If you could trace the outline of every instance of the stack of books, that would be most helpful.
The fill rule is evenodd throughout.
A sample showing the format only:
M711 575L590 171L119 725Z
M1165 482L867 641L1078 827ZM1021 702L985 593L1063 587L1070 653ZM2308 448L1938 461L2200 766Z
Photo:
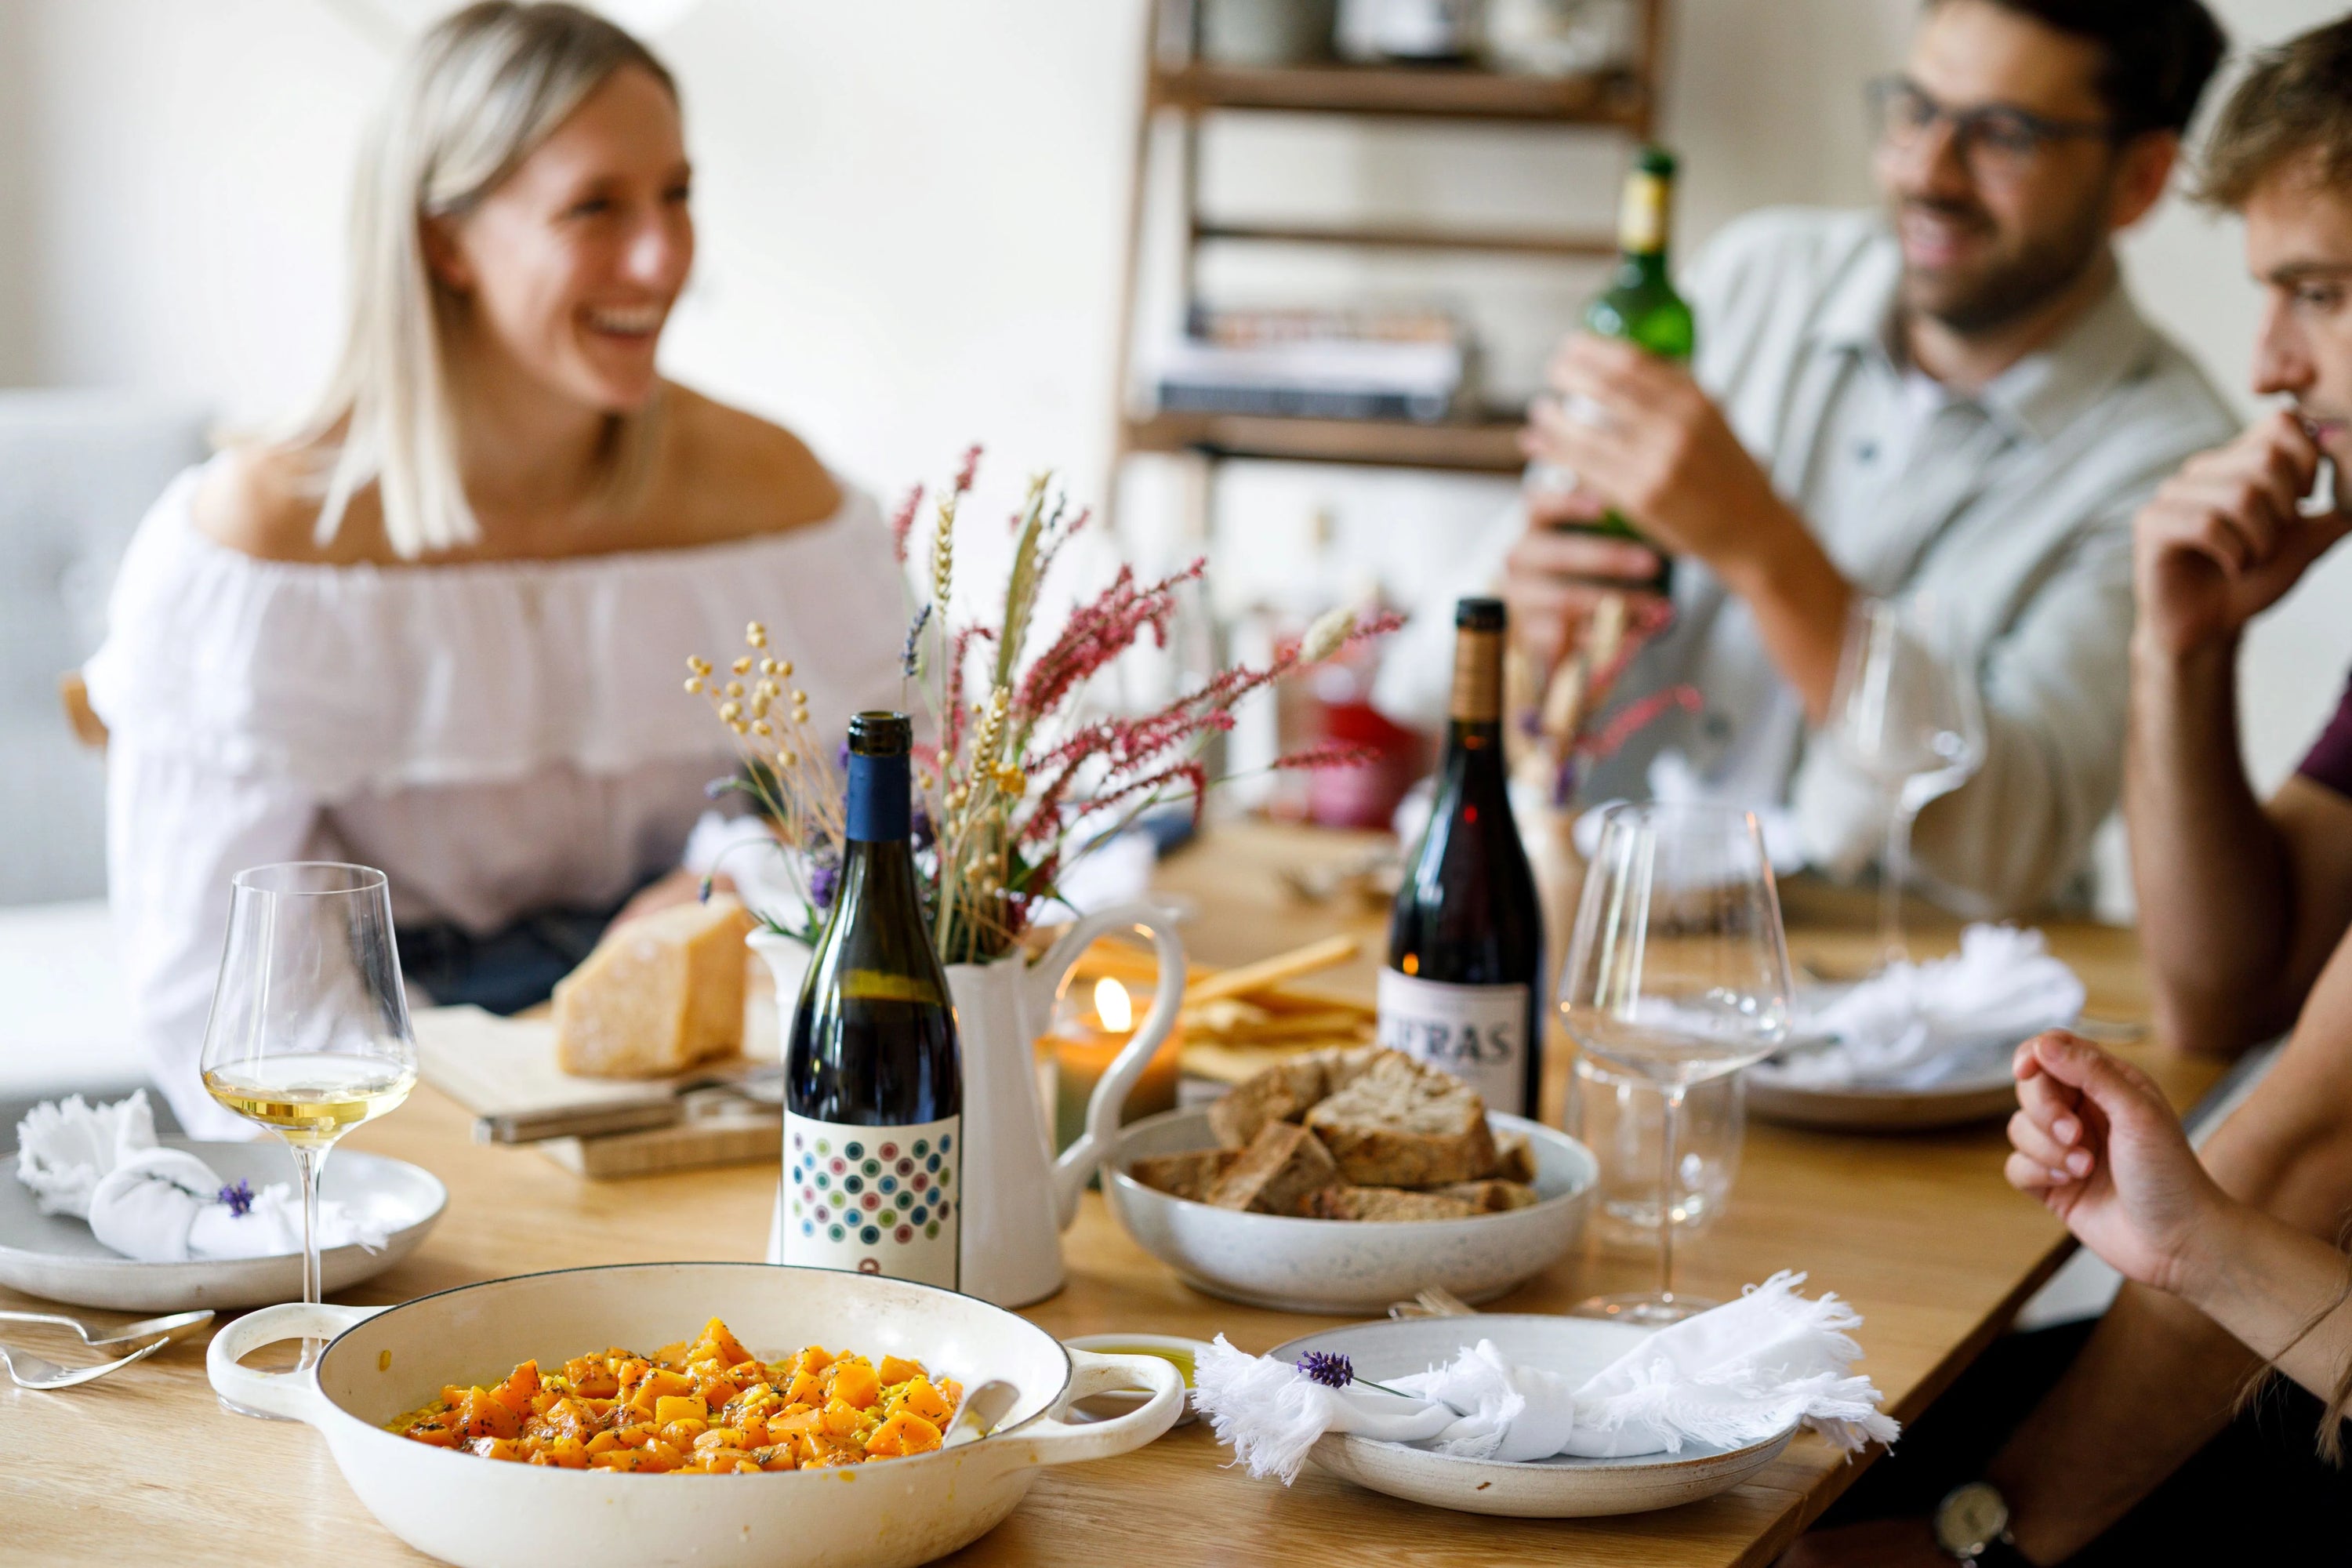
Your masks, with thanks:
M1210 310L1195 308L1186 335L1164 350L1158 362L1158 398L1163 411L1360 419L1403 419L1432 424L1453 417L1470 404L1475 360L1473 341L1461 321L1439 310L1339 311L1303 310Z

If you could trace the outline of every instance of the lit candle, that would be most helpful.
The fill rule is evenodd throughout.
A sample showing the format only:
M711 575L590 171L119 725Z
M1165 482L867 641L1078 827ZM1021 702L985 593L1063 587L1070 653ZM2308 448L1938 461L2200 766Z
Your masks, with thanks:
M1056 1150L1065 1149L1084 1132L1089 1103L1096 1087L1132 1037L1137 1015L1133 999L1118 981L1106 975L1094 987L1091 1008L1067 1008L1043 1046L1050 1048L1055 1067L1055 1120ZM1153 1055L1128 1098L1120 1120L1123 1124L1176 1107L1181 1029L1174 1029Z

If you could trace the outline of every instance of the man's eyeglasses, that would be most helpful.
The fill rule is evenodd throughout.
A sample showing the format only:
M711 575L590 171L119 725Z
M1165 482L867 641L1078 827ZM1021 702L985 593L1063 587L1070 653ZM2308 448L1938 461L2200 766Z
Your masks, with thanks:
M1950 124L1956 151L1980 177L1997 178L2020 174L2045 147L2059 142L2089 138L2114 142L2119 130L2113 122L2053 120L2010 106L1997 104L1959 110L1942 104L1906 77L1882 78L1871 83L1867 93L1885 145L1906 152L1925 142L1939 122Z

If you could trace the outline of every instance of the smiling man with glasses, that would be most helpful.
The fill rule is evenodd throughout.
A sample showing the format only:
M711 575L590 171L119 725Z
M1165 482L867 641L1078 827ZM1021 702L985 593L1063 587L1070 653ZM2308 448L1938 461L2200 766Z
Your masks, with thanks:
M1987 761L1976 777L1920 816L1914 857L1923 889L1971 914L2028 910L2075 890L2090 838L2119 793L2131 601L2129 520L2163 476L2232 428L2226 406L2188 359L2141 319L2121 282L2112 240L2162 199L2186 126L2224 47L2220 29L2197 0L1928 0L1905 69L1870 90L1885 212L1763 211L1728 226L1682 279L1696 317L1698 351L1690 374L1616 341L1579 334L1559 346L1523 444L1538 463L1579 476L1576 490L1535 490L1464 558L1463 591L1500 581L1522 648L1547 670L1605 591L1653 577L1655 559L1639 546L1559 529L1615 510L1678 557L1675 626L1647 648L1618 690L1624 700L1688 681L1705 707L1654 722L1586 780L1591 795L1639 795L1660 752L1680 752L1706 791L1739 804L1791 805L1809 860L1844 874L1864 868L1879 837L1877 788L1814 739L1832 698L1847 609L1854 595L1929 592L1954 609L1988 721ZM1383 671L1382 705L1413 718L1442 710L1443 689L1415 690L1416 670L1445 668L1443 653L1404 647Z

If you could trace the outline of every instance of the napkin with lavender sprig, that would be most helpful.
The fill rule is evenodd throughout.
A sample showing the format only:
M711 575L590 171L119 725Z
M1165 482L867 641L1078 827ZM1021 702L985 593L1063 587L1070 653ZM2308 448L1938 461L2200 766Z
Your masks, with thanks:
M302 1212L289 1183L276 1183L255 1192L248 1181L227 1184L194 1152L159 1144L144 1089L123 1100L91 1108L79 1095L37 1106L17 1124L17 1177L34 1194L39 1212L84 1219L100 1243L126 1257L149 1263L295 1255L302 1250ZM379 1222L331 1200L320 1200L318 1215L321 1251L355 1243L373 1252L385 1245L386 1228Z
M1900 1426L1878 1409L1882 1396L1867 1377L1851 1373L1861 1349L1850 1332L1863 1320L1832 1293L1811 1300L1795 1293L1806 1276L1784 1270L1730 1302L1661 1330L1580 1384L1542 1368L1510 1364L1489 1340L1465 1346L1450 1364L1375 1384L1356 1376L1345 1355L1311 1353L1297 1364L1244 1354L1220 1337L1197 1361L1195 1403L1251 1475L1292 1481L1316 1441L1331 1432L1412 1445L1452 1456L1517 1462L1560 1457L1607 1458L1679 1452L1690 1443L1730 1448L1762 1440L1800 1423L1850 1451L1895 1439Z

